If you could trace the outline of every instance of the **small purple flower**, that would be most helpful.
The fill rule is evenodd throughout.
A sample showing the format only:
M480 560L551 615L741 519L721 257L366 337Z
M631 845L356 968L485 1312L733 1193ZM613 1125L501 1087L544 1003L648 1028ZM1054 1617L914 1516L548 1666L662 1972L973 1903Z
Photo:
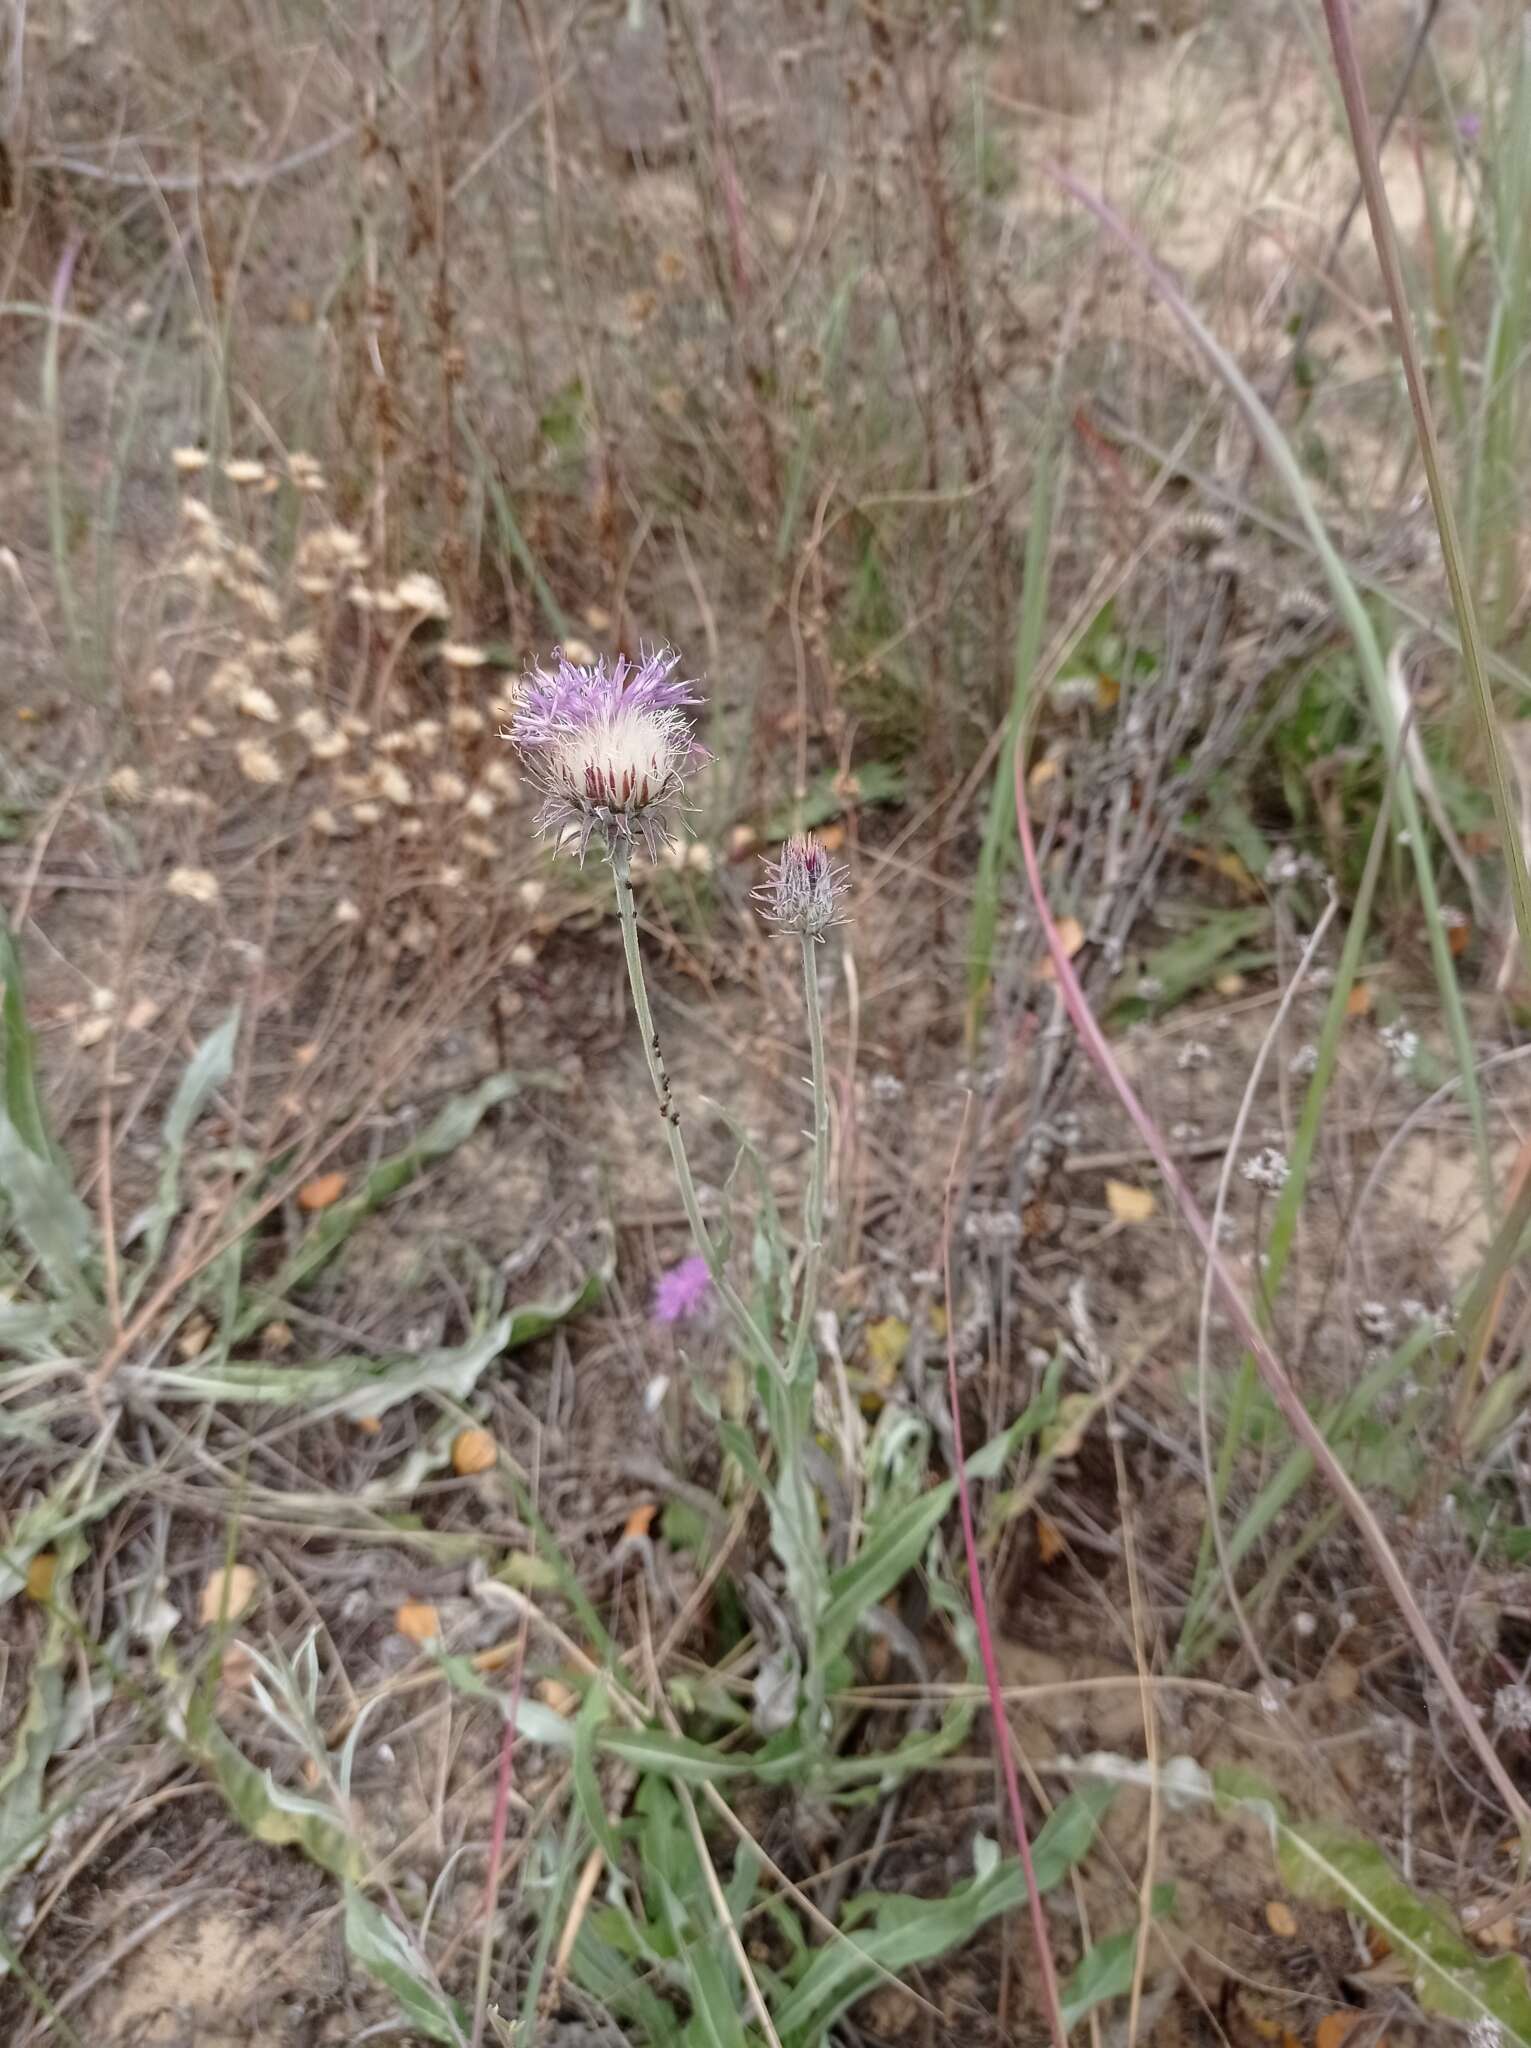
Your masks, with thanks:
M1458 135L1464 145L1471 147L1481 139L1483 128L1482 116L1474 111L1462 114L1457 123Z
M703 1303L711 1287L710 1273L705 1258L694 1253L660 1275L655 1288L651 1320L661 1324L674 1324L693 1315Z
M556 651L551 672L535 664L518 687L507 734L545 795L538 830L561 835L574 826L581 861L593 836L599 836L609 855L640 837L652 858L670 838L670 811L687 778L710 757L697 743L683 708L702 702L691 682L673 679L680 657L667 648L641 652L636 667L622 655L581 668Z
M768 919L784 931L795 931L817 939L832 924L840 922L839 900L848 876L848 868L832 861L825 849L812 837L792 837L784 844L779 861L764 863L768 881L753 893Z

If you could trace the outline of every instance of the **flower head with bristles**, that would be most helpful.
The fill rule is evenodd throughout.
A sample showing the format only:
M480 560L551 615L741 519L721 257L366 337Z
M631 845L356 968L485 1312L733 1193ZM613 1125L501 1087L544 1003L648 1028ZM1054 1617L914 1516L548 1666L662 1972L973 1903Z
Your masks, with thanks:
M582 861L594 836L611 856L640 839L652 859L670 839L671 814L687 778L710 758L698 744L683 708L702 702L692 683L673 679L680 658L666 648L641 653L635 666L622 656L580 667L556 651L552 671L534 665L517 688L507 733L545 797L538 828L571 840Z
M766 883L754 892L766 918L783 931L793 931L817 939L832 925L842 921L838 905L848 877L848 868L834 862L817 839L801 836L787 840L777 861L765 861Z

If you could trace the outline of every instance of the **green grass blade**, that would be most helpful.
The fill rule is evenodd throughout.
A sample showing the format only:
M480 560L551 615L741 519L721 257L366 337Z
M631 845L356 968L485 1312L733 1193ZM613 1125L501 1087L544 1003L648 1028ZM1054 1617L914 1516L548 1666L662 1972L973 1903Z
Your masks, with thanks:
M1017 626L1012 695L999 750L975 884L968 948L968 1009L966 1034L969 1050L976 1044L989 991L1003 877L1013 850L1015 825L1013 766L1016 745L1030 713L1047 614L1051 559L1051 538L1061 486L1061 462L1064 374L1067 357L1064 351L1057 361L1032 487L1020 613Z
M186 1068L166 1116L161 1145L161 1164L157 1196L146 1217L144 1262L124 1298L131 1304L159 1258L178 1209L181 1169L187 1138L214 1093L227 1082L232 1072L234 1050L240 1019L239 1005L201 1042Z

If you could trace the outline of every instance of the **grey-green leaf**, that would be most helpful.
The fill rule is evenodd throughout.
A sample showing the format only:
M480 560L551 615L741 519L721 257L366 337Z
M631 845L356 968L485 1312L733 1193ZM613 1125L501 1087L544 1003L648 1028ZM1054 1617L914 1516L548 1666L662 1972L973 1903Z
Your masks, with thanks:
M458 2006L444 1991L423 1956L405 1932L379 1910L352 1883L346 1886L345 1936L348 1950L364 1968L391 1991L413 2027L432 2041L447 2044L447 2048L464 2048L467 2038L467 2019Z

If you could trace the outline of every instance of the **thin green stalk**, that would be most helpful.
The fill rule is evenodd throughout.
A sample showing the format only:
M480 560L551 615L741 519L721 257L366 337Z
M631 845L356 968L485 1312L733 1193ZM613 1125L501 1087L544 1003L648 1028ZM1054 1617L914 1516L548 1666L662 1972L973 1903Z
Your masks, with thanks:
M55 273L50 300L50 316L43 356L41 386L42 413L48 429L47 499L50 542L56 587L69 638L75 679L82 677L82 634L70 563L59 370L60 337L70 285L81 244L78 235L68 243Z
M762 1362L776 1362L775 1348L728 1279L719 1250L702 1215L646 989L630 875L630 856L627 847L619 845L612 854L612 868L630 987L646 1057L684 1210L695 1242L721 1298Z
M1390 763L1389 775L1341 952L1334 985L1319 1035L1316 1064L1308 1088L1289 1163L1289 1173L1276 1203L1255 1312L1263 1329L1271 1329L1270 1306L1279 1295L1320 1131L1329 1088L1336 1067L1351 992L1356 980L1393 810L1394 787L1402 757L1402 740ZM1232 1392L1214 1477L1214 1497L1219 1513L1226 1504L1236 1459L1242 1450L1258 1376L1254 1356L1245 1352ZM1192 1589L1175 1654L1177 1669L1189 1668L1194 1639L1211 1592L1214 1544L1210 1519L1203 1532Z
M829 1105L823 1024L815 961L817 941L805 932L801 937L803 971L811 1057L811 1085L814 1103L813 1149L805 1209L806 1238L800 1308L789 1355L787 1374L789 1385L795 1385L808 1351L822 1265L829 1144Z
M1531 885L1515 807L1512 803L1506 755L1485 667L1466 561L1442 467L1440 449L1408 303L1392 217L1382 177L1346 0L1323 0L1377 254L1389 302L1394 337L1404 369L1425 473L1461 642L1463 663L1489 766L1488 783L1510 878L1512 902L1524 957L1531 961ZM1433 921L1435 907L1426 894L1425 912Z

